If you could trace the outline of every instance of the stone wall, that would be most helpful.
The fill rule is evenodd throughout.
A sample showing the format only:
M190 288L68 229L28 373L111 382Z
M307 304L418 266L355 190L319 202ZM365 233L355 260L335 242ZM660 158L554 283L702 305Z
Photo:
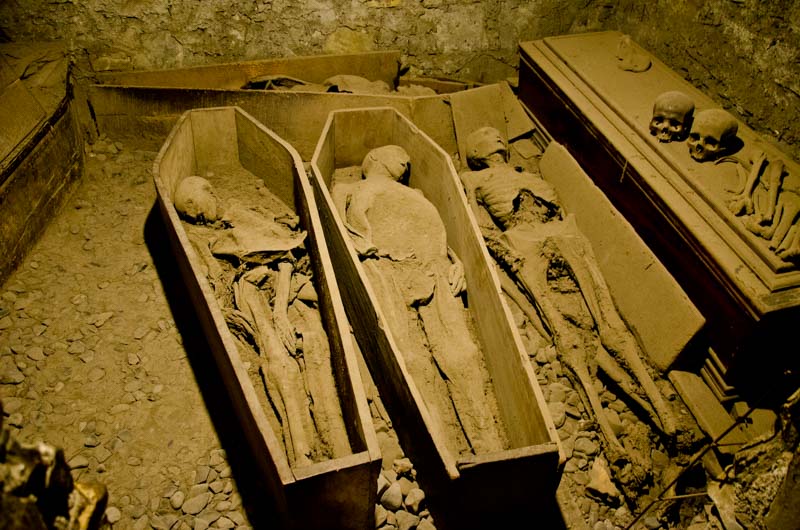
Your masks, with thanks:
M0 5L0 35L15 40L66 40L82 61L96 71L164 68L270 57L384 49L401 49L415 72L491 82L516 73L518 42L571 32L617 29L625 32L759 132L780 141L798 157L800 129L796 121L800 92L800 0L660 0L645 2L628 0L255 0L240 2L225 0L1 0Z

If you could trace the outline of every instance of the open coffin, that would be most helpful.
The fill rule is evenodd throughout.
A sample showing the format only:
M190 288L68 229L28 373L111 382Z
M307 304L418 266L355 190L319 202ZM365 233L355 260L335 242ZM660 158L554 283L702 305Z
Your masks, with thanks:
M358 370L351 338L313 196L300 157L291 146L236 106L189 111L183 114L162 147L153 168L159 205L176 259L228 393L251 450L255 465L268 487L264 502L273 503L286 528L366 528L372 523L380 456ZM260 295L257 287L242 284L243 270L272 270L265 277L276 278L274 315L279 314L280 274L275 275L276 263L294 262L294 272L301 270L303 259L318 302L302 302L316 297L297 294L287 310L303 351L303 368L281 347L281 342L255 339L256 348L232 333L231 313L252 317L259 312L241 307L239 295L264 300L269 315L269 295ZM188 176L205 176L219 198L228 195L220 204L226 213L213 225L195 226L181 219L174 203ZM285 226L295 225L294 242L302 240L302 246L253 245L248 238L233 232L253 222L258 231L265 231L252 212L267 215L267 224L286 219ZM309 412L292 417L289 403L313 404L312 436L291 422ZM283 382L292 369L301 372L306 391L291 396ZM245 319L257 336L260 328L270 326L255 318ZM297 445L298 432L305 432L309 452ZM229 249L232 242L247 247L247 252L237 254ZM223 279L238 276L239 282L232 289ZM265 391L265 379L278 384ZM271 259L251 264L267 254ZM217 256L227 256L227 261L216 261ZM291 285L301 281L294 275Z
M499 281L469 209L458 176L448 155L404 116L392 108L369 108L330 112L312 160L313 175L311 179L346 308L364 356L398 432L401 444L415 463L428 496L443 499L431 506L450 507L433 516L449 523L456 514L473 526L476 521L526 511L535 511L538 505L552 502L563 458L556 432L534 374L501 293ZM404 337L396 336L397 309L375 293L387 291L370 278L372 264L361 261L338 209L340 191L333 185L343 169L360 166L368 150L385 145L399 145L410 155L410 186L422 192L441 218L449 247L462 261L466 283L466 310L496 401L496 425L505 443L486 452L474 446L466 449L436 418L444 416L431 401L431 387L437 383L422 379L409 361L415 356ZM422 325L430 333L424 313L420 310ZM458 414L457 398L451 397ZM438 290L431 301L444 291Z

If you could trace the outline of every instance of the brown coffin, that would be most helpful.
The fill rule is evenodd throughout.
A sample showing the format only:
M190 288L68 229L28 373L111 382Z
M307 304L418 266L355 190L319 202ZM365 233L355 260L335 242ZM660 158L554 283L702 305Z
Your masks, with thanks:
M696 112L720 106L634 43L632 49L648 57L652 64L645 72L626 71L618 67L617 47L621 34L615 31L548 38L520 44L520 100L532 111L558 142L562 142L668 268L706 318L710 345L719 357L712 352L711 359L721 372L731 369L726 378L744 388L775 384L784 370L798 364L781 353L785 344L793 343L792 324L800 318L800 269L779 259L767 246L767 242L745 229L741 220L727 210L721 182L738 180L734 164L699 163L690 158L686 142L659 143L648 131L655 96L669 90L681 90L695 102ZM769 160L782 159L789 174L800 175L800 166L740 122L738 133L741 145L735 156L746 161L756 149L764 150ZM694 369L704 360L698 357L683 359L686 366Z
M564 459L544 398L501 293L499 282L461 187L461 183L448 155L404 116L389 107L331 112L312 160L312 183L346 308L361 349L398 432L403 447L418 469L427 495L440 500L430 504L443 512L434 514L436 520L452 524L455 516L463 518L456 527L474 527L477 520L491 520L523 511L530 513L552 501ZM386 319L333 202L328 187L336 168L359 165L369 149L388 144L401 145L411 156L412 175L408 186L419 189L435 205L445 225L448 244L463 261L467 285L469 310L475 322L484 357L497 396L501 420L511 445L510 449L463 458L452 453L433 427L420 391L411 378Z
M165 142L154 164L154 177L159 205L174 253L224 383L252 453L253 463L269 488L263 493L265 502L274 503L286 527L300 529L345 528L359 530L369 527L373 520L377 478L380 468L380 455L357 365L351 337L311 189L299 156L291 146L239 108L225 107L190 111L183 114ZM292 467L259 401L212 289L203 271L202 261L192 246L173 205L172 196L177 182L185 176L203 174L210 161L236 162L262 180L266 187L294 210L307 234L306 246L311 258L324 326L328 337L336 386L352 453L341 457L301 467Z

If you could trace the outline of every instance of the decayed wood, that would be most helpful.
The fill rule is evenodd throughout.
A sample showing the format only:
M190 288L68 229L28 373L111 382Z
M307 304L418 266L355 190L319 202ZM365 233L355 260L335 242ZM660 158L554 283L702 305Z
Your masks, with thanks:
M177 259L224 383L248 441L257 467L268 488L266 495L275 506L286 528L366 528L374 518L375 485L380 467L380 456L351 343L341 340L348 330L335 284L312 194L299 157L289 145L238 108L230 107L192 111L182 116L165 143L154 165L159 204ZM290 466L281 443L269 423L210 285L203 275L203 261L196 253L170 200L176 185L182 177L203 172L207 164L237 162L277 191L299 215L303 229L314 236L306 242L315 272L322 271L315 279L320 298L320 309L330 344L334 374L347 430L348 450L341 457L296 468ZM315 510L308 510L309 499L314 499ZM315 512L329 514L325 519L315 516Z
M380 51L351 54L343 54L300 57L290 57L161 70L101 73L97 76L101 83L109 85L122 85L144 87L196 88L211 89L240 89L252 78L270 74L279 74L300 79L312 83L320 83L330 77L340 74L356 75L367 78L372 81L380 80L386 82L390 87L394 86L398 75L401 55L399 51Z
M312 161L313 184L344 298L356 335L403 444L412 455L424 459L414 464L429 473L445 472L449 479L435 484L431 495L446 495L458 491L466 498L478 499L482 495L498 495L498 504L489 511L520 498L506 491L523 480L515 474L524 470L528 477L536 475L554 491L560 458L558 439L549 415L544 410L545 403L506 306L500 295L499 281L466 202L457 174L449 157L412 123L390 107L331 112ZM335 207L329 189L334 169L360 164L368 150L387 144L401 145L411 156L411 187L419 189L438 211L446 228L448 244L463 262L467 285L469 305L500 408L500 420L510 442L510 450L458 460L433 428L417 388L411 379L379 304ZM506 466L507 458L520 459L517 466ZM503 499L498 491L509 493Z

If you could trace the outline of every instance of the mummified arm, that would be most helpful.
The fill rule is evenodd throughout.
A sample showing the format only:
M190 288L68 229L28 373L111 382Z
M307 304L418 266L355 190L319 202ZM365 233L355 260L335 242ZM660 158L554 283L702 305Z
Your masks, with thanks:
M302 350L298 349L297 338L297 334L288 317L288 308L290 300L290 294L291 280L294 267L291 262L283 261L278 264L278 273L275 291L273 315L273 323L282 343L290 355L294 357L302 354Z
M452 296L457 296L466 290L466 280L464 274L464 269L463 264L453 250L448 245L447 252L448 257L452 263L448 271L448 280Z

